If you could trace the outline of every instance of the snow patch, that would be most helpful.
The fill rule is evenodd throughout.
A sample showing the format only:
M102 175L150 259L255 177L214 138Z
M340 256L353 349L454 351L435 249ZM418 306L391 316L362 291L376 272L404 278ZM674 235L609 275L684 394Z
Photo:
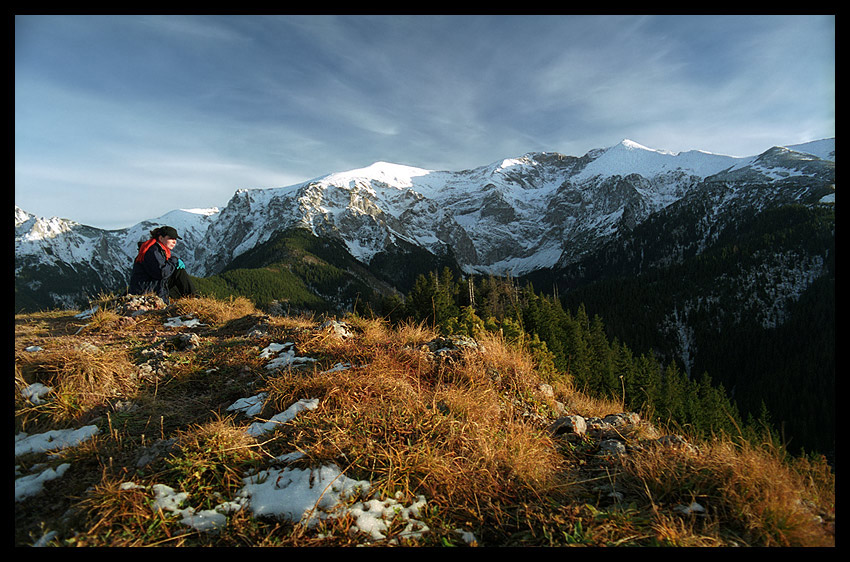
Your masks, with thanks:
M408 188L414 186L414 178L428 175L433 171L420 168L385 162L376 162L369 166L344 172L333 173L320 179L319 183L330 185L350 186L359 182L367 183L371 180L377 180L398 188Z
M288 422L295 418L301 411L314 410L318 407L319 399L301 399L290 407L274 416L265 422L254 422L245 432L252 437L259 437L264 434L276 430L279 426Z
M22 397L27 400L36 405L45 404L43 397L50 393L54 389L38 382L29 385L21 391Z
M24 432L15 435L15 456L31 453L38 453L56 450L75 446L91 438L99 433L99 428L95 425L90 425L75 429L52 430L39 434L29 435Z
M70 463L64 463L55 468L48 468L36 474L22 476L15 479L15 502L20 501L29 497L36 495L42 491L43 487L46 482L60 478L70 467Z

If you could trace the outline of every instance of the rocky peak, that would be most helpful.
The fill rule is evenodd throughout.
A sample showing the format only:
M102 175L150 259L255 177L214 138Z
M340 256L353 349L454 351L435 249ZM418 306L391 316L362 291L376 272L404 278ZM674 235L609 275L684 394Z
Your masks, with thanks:
M222 211L196 210L175 212L119 231L103 231L62 219L40 219L16 207L16 268L37 264L53 256L54 263L87 264L94 253L117 277L125 278L138 243L154 225L175 222L184 239L178 253L195 275L205 276L222 271L235 257L269 240L275 233L297 226L342 241L351 255L366 265L378 254L395 252L412 245L439 256L452 251L463 269L470 273L519 275L572 262L663 209L695 193L704 193L705 206L727 204L731 197L761 196L713 189L711 185L744 182L772 185L798 178L791 196L806 201L812 190L834 181L834 163L820 159L812 152L834 154L834 142L805 145L808 152L776 147L755 158L737 158L695 151L674 154L649 148L627 139L612 147L590 151L580 158L553 152L532 152L461 172L436 171L378 161L364 168L332 174L293 186L237 191Z

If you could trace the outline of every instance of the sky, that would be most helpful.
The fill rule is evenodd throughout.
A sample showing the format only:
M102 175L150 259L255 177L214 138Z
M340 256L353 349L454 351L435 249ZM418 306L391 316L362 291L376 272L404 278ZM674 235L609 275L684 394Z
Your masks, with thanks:
M224 207L238 189L281 187L383 161L435 170L461 171L540 150L576 156L629 139L651 148L673 152L699 150L734 156L753 156L776 145L791 145L835 136L835 16L566 16L398 16L20 15L15 17L15 204L42 218L56 216L104 229L122 229L180 208Z

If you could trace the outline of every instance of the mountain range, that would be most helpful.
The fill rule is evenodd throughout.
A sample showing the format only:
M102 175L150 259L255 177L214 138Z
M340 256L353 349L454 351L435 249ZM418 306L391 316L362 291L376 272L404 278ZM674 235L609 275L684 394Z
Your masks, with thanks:
M585 308L587 316L603 318L608 336L638 353L649 353L663 362L679 364L690 378L707 373L733 397L742 413L759 416L766 407L798 447L826 452L834 449L835 395L835 140L827 139L799 145L775 146L756 156L734 157L695 151L672 153L648 148L630 140L577 157L551 152L531 153L458 172L436 171L382 162L285 187L237 191L223 209L183 209L119 230L102 230L66 219L37 217L15 206L15 311L84 307L97 295L123 292L138 245L159 224L175 226L183 239L175 250L203 292L219 297L244 295L266 310L282 303L289 311L341 312L365 306L390 318L421 275L447 268L459 278L468 277L471 292L477 280L505 279L554 296L565 310Z
M834 200L834 138L800 145L776 147L752 157L733 157L698 151L674 153L651 149L629 140L576 157L552 152L532 153L459 172L435 171L379 161L365 168L328 175L288 187L238 190L224 208L176 210L125 229L102 230L67 219L37 217L15 206L16 308L78 306L97 292L123 290L137 246L154 226L165 223L177 228L183 239L177 252L194 276L203 277L220 273L240 255L267 243L278 233L298 227L342 243L349 255L367 267L392 256L421 252L452 259L464 273L520 276L570 266L627 234L649 218L696 201L706 210L694 239L680 241L687 246L705 247L738 215L793 202L811 204ZM676 259L675 254L659 257L662 262Z

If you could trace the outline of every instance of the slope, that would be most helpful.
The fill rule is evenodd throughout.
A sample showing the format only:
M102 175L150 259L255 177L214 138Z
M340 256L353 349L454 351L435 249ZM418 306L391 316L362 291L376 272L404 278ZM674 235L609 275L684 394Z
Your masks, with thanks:
M204 278L194 278L200 292L222 298L229 296L247 296L258 306L267 308L273 303L293 312L312 310L318 312L353 310L358 303L363 306L377 304L382 294L390 294L394 289L376 278L349 254L341 243L335 240L318 238L305 229L293 228L275 234L267 241L238 256L220 273Z
M816 450L833 454L835 443L835 213L831 207L788 206L774 209L730 225L716 234L716 241L699 253L685 252L673 263L665 263L652 253L670 233L651 223L642 224L620 248L611 247L587 260L583 277L567 270L558 278L564 307L586 306L589 314L598 314L607 319L608 335L628 343L639 352L653 352L669 360L675 360L694 378L707 371L715 382L723 385L733 396L744 414L757 416L765 405L776 423L782 426L793 450ZM553 278L538 276L535 283L545 289Z
M834 545L834 478L821 462L783 460L775 449L720 439L699 441L670 436L614 402L588 399L563 380L545 380L525 351L490 333L473 340L447 340L420 326L392 326L355 316L322 324L310 318L263 315L245 300L188 299L164 308L127 316L105 301L97 312L57 311L15 316L16 545L93 546L467 546L827 546Z

